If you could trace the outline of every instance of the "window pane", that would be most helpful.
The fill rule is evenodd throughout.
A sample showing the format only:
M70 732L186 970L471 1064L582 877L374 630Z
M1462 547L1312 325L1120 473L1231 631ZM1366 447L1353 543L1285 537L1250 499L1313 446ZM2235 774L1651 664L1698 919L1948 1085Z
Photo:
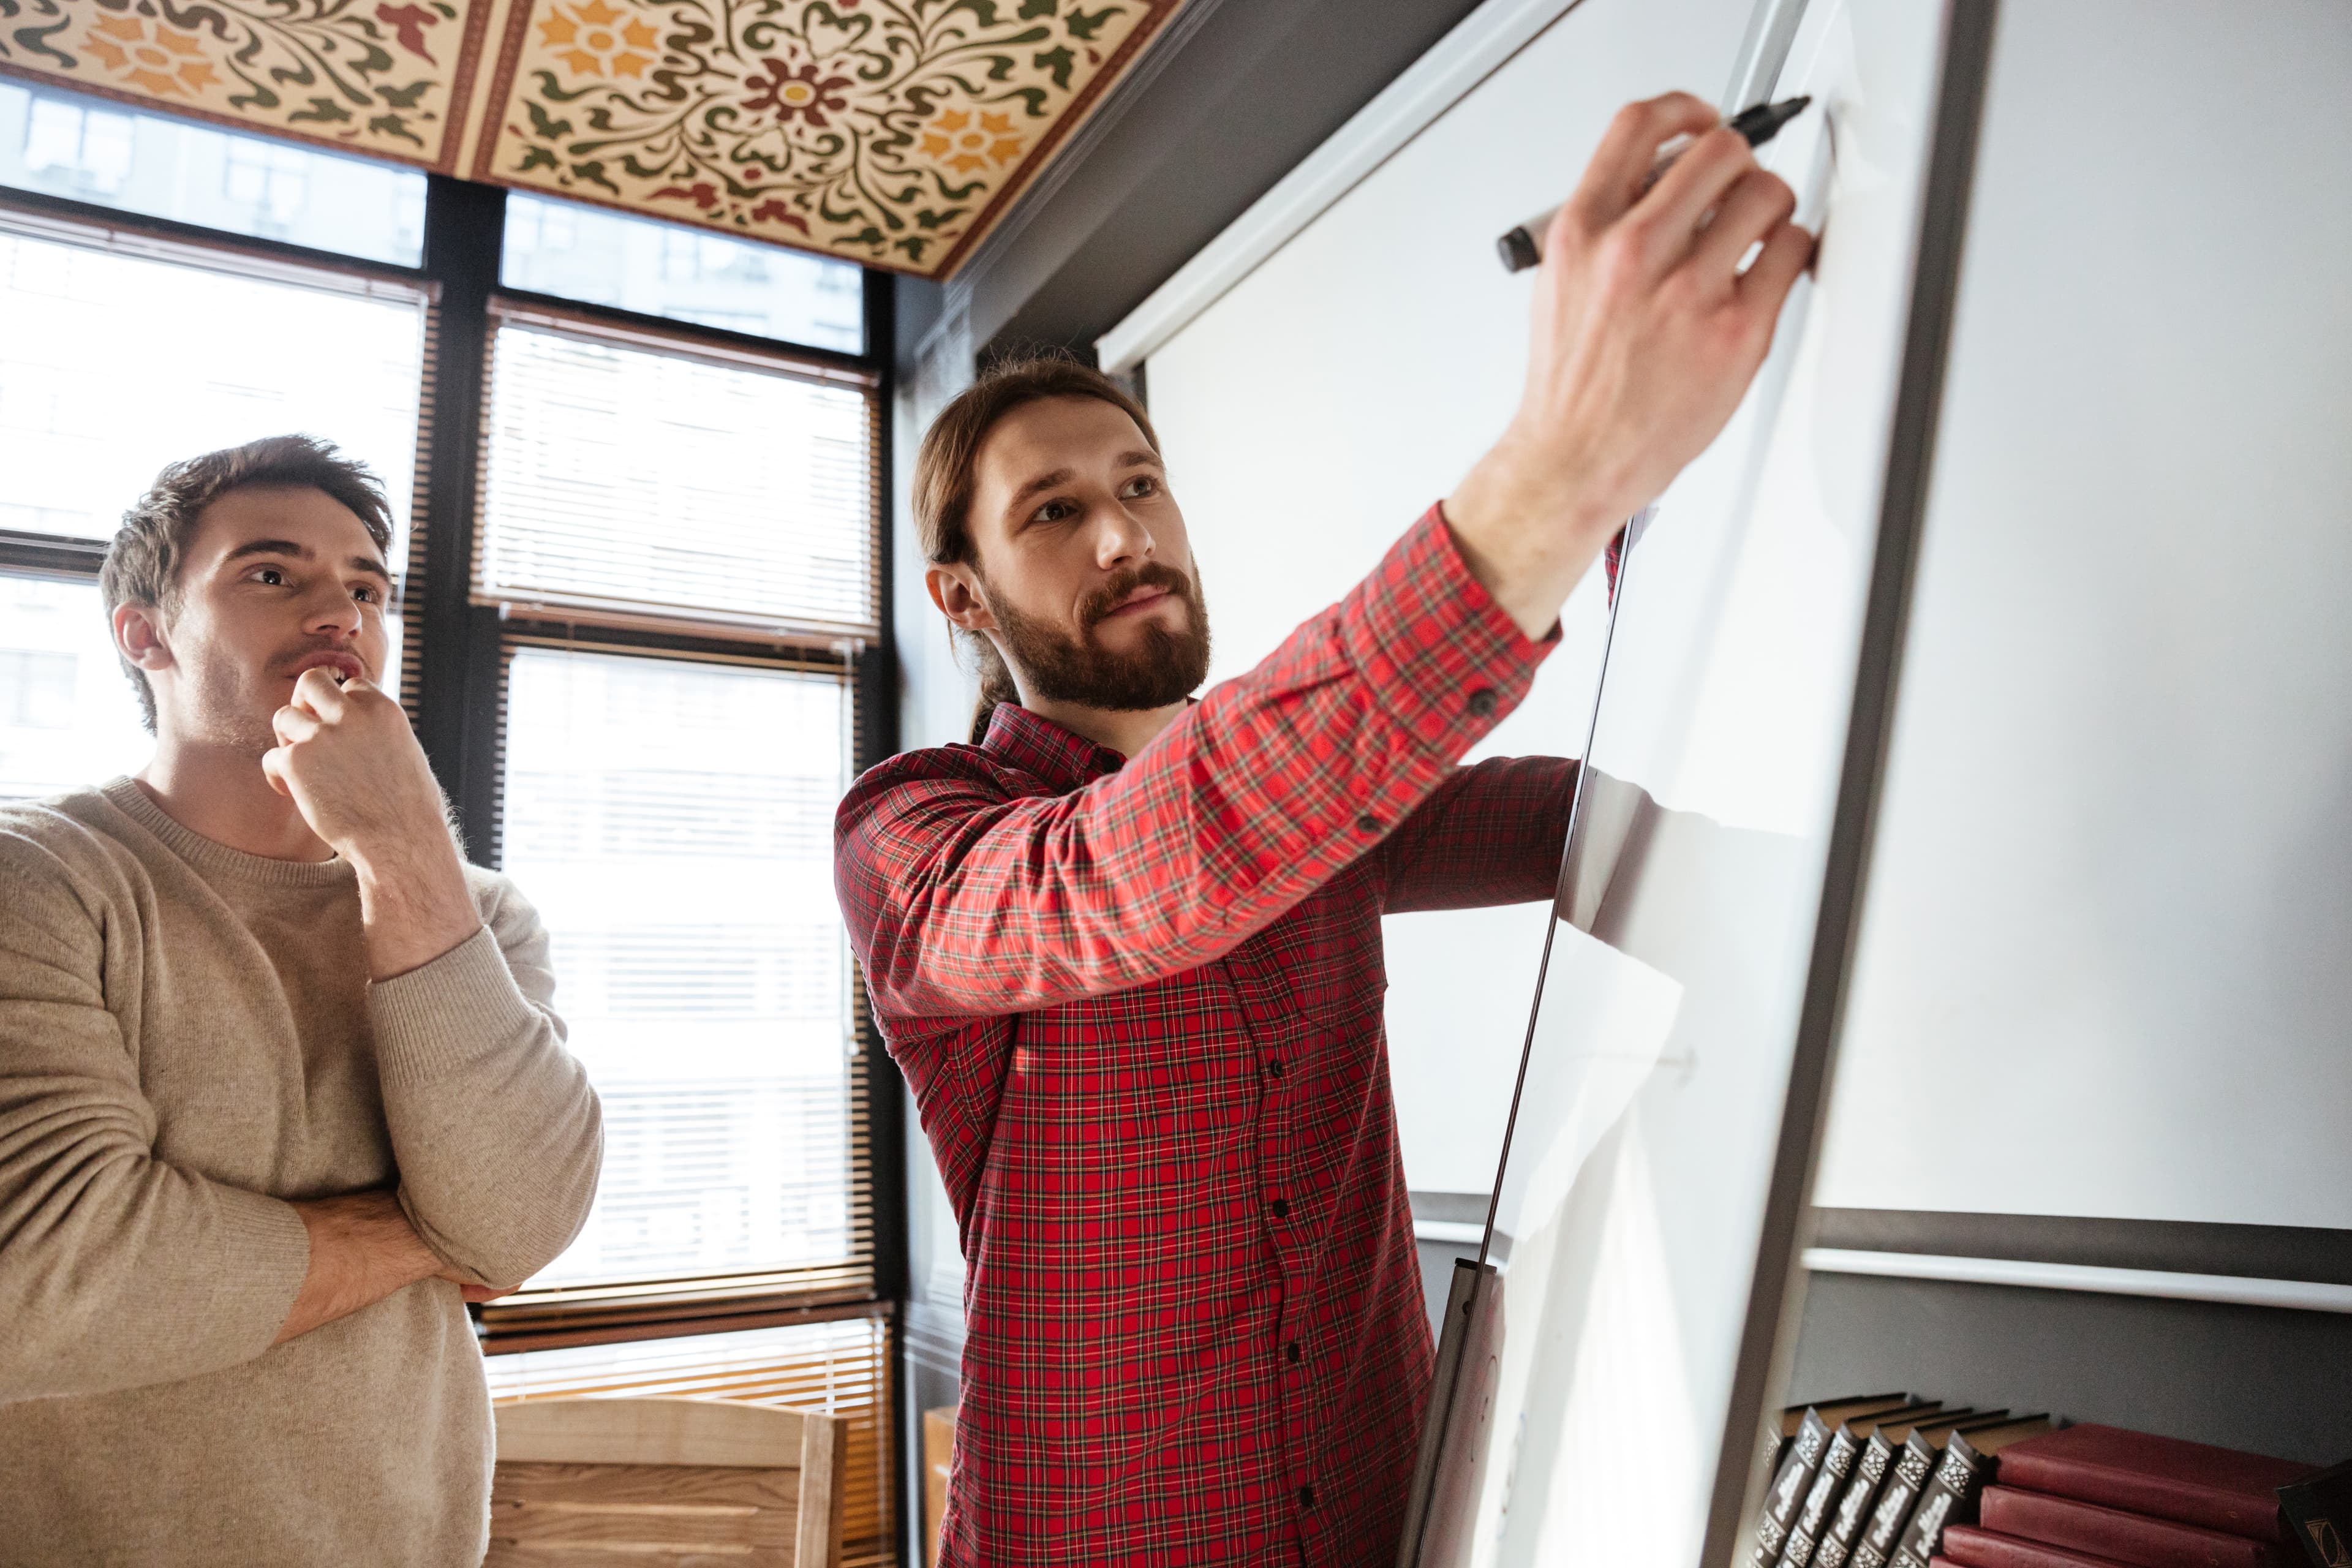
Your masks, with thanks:
M831 813L845 785L847 691L831 678L635 657L522 647L510 658L502 862L551 931L559 1011L604 1102L606 1152L600 1197L583 1235L534 1285L684 1277L835 1263L851 1255L848 1095L853 1039L845 940L831 888Z
M0 798L41 797L107 780L143 766L153 744L141 726L136 699L114 654L97 586L92 583L0 574Z
M100 99L0 82L0 184L216 229L413 267L421 261L426 178L423 172L131 109Z
M698 1397L829 1411L850 1421L844 1490L845 1568L891 1562L890 1336L883 1321L871 1318L566 1349L489 1354L483 1363L495 1401L572 1396Z
M852 353L865 353L862 270L856 265L734 238L700 228L627 216L589 206L512 193L508 195L500 279L505 287Z
M0 528L104 539L165 463L257 437L299 431L332 440L382 478L404 538L416 442L424 320L419 298L374 296L247 276L0 230Z
M507 321L494 341L478 588L491 599L624 605L688 618L752 620L793 629L830 628L870 633L874 624L866 395L778 374Z

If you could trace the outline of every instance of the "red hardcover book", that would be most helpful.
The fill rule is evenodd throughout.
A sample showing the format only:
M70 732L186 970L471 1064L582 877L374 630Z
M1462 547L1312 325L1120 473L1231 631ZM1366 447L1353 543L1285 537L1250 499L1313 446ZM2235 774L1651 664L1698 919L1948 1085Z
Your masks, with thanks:
M2282 1524L2276 1489L2317 1473L2313 1466L2111 1426L2085 1424L2012 1445L2001 1455L2000 1479L2005 1484L2283 1544L2290 1539Z
M2281 1547L2234 1534L2001 1485L1984 1489L1979 1523L1984 1530L2110 1559L2131 1568L2289 1568Z
M1976 1526L1954 1525L1945 1530L1938 1561L1946 1561L1955 1568L2117 1568L2112 1560L2005 1535Z

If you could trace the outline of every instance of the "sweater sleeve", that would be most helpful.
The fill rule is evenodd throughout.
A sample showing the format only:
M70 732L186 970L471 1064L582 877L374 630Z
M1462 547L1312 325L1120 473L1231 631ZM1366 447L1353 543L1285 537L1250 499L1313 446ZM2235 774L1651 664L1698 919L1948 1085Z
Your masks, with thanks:
M302 1284L310 1258L306 1228L290 1204L194 1174L154 1157L157 1121L116 1018L106 1005L105 972L109 916L105 899L44 847L12 832L0 837L0 1403L39 1396L89 1394L189 1378L247 1362L268 1350Z
M487 928L435 961L369 989L369 1005L387 1122L401 1175L400 1200L420 1237L454 1268L479 1284L512 1288L558 1258L583 1226L595 1195L603 1152L601 1109L584 1069L564 1047L564 1026L551 1007L554 987L548 936L535 910L502 878L477 883Z

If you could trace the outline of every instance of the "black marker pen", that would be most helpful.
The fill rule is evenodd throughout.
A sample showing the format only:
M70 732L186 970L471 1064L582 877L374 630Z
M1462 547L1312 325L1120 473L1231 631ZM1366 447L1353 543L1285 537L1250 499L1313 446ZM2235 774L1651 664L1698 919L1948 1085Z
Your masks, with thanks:
M1767 142L1810 104L1810 96L1801 96L1777 103L1757 104L1727 121L1727 128L1740 133L1752 148ZM1506 270L1515 272L1537 266L1541 260L1541 241L1559 206L1555 205L1505 234L1496 243ZM1663 151L1642 185L1644 195L1666 172L1689 144L1688 137L1678 137Z

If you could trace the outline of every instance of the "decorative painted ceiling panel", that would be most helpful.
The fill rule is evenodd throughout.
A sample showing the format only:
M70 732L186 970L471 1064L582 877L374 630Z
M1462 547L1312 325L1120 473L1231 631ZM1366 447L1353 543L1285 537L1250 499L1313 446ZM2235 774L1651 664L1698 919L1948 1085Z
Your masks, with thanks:
M0 0L0 70L261 131L935 277L950 275L1183 0Z

